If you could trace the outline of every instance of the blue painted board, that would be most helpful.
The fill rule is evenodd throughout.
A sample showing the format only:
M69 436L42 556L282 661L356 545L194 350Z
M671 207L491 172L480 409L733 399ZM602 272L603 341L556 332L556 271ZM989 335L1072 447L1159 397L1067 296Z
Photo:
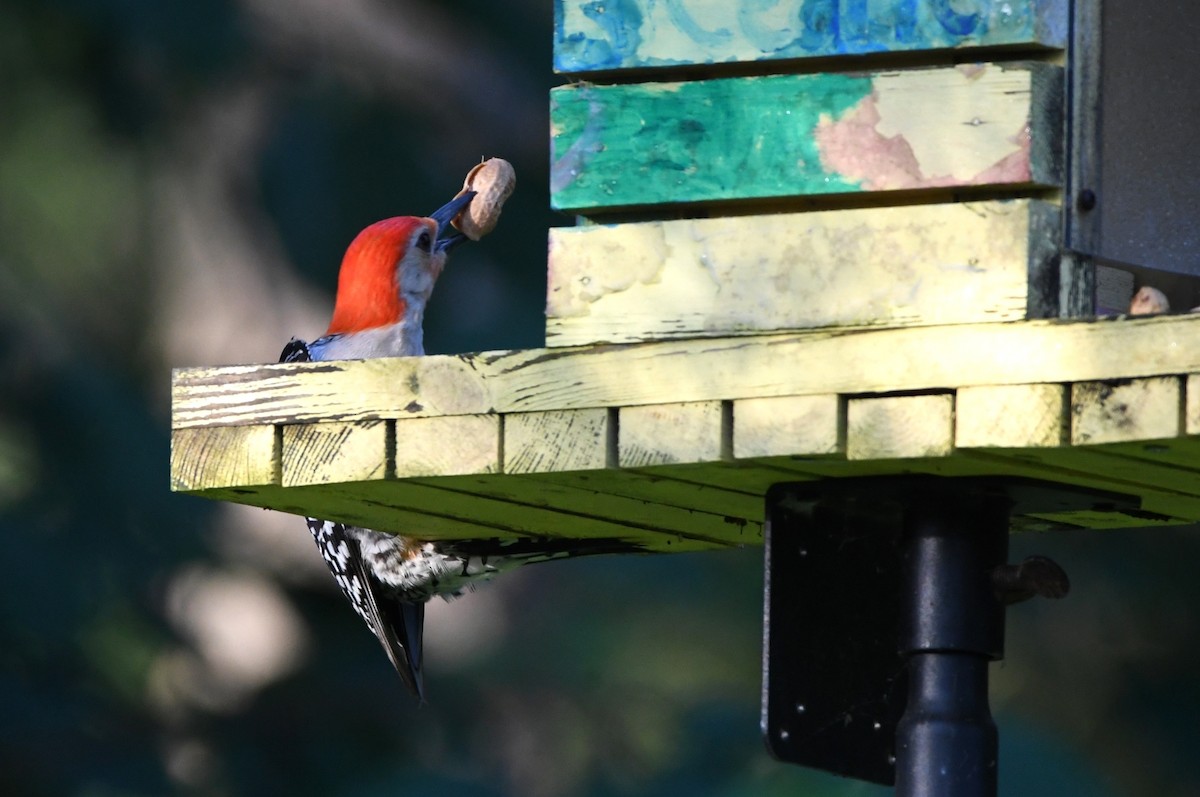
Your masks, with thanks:
M1066 42L1068 0L555 0L554 67L559 73L585 73L624 69L851 55L880 52L1004 46L1035 48L1063 48Z

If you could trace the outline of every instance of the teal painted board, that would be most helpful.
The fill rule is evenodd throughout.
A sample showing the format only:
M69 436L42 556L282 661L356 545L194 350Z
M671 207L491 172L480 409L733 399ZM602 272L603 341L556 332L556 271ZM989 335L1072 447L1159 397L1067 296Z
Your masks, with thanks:
M649 83L609 86L576 84L551 91L551 200L555 209L576 211L659 204L990 185L1007 187L1056 186L1061 182L1062 118L1062 69L1045 63L987 64L857 75L839 74L780 75L675 83Z
M554 67L559 73L585 73L621 69L792 59L886 52L996 46L1026 46L1032 48L1063 48L1066 40L1068 0L794 0L555 0Z

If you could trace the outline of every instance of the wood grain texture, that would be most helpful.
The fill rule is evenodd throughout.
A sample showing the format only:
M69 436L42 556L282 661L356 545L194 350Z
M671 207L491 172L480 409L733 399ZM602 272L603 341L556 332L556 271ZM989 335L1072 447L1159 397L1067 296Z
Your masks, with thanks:
M1062 446L1067 440L1067 388L1060 384L1036 384L1032 385L993 385L961 388L956 392L955 407L956 414L955 445L959 448L1017 448Z
M504 472L510 474L602 469L608 465L610 427L608 409L590 409L518 413L504 415Z
M1187 435L1200 435L1200 374L1192 374L1187 377L1185 381L1186 402L1185 409L1185 420Z
M285 487L316 484L366 481L386 478L388 458L388 421L368 421L364 422L336 422L289 425L282 427L281 471L281 484Z
M1177 437L1183 430L1183 386L1179 378L1172 376L1142 379L1079 383L1071 387L1071 442L1076 445L1122 442Z
M1200 316L1182 315L1110 321L1038 321L673 341L616 346L532 350L368 361L324 362L315 373L307 363L175 370L172 401L174 428L182 428L465 414L526 412L797 395L858 394L995 385L1113 380L1176 374L1200 374Z
M645 530L673 537L672 546L685 545L688 540L701 546L728 543L730 539L743 538L747 541L758 532L747 528L749 521L727 515L704 512L688 507L677 507L640 499L599 492L564 484L524 478L505 478L493 476L464 476L447 479L419 480L418 484L453 491L453 496L440 496L445 502L454 504L454 511L468 511L476 496L515 505L517 513L524 516L523 507L550 511L545 514L548 524L535 531L561 536L628 536L628 528ZM496 508L488 507L483 512L489 517L496 517Z
M274 425L259 426L210 427L175 430L171 433L171 490L185 492L195 489L272 484L276 482L279 459Z
M650 83L608 86L576 84L551 91L552 158L551 201L555 209L576 211L682 202L770 198L969 186L1057 186L1061 183L1062 71L1045 63L1016 65L980 64L959 67L854 75L828 73L734 78L679 83Z
M621 69L763 61L871 53L1001 46L1065 47L1067 28L1066 0L1009 0L1003 3L955 4L930 0L875 0L859 3L815 3L810 0L782 0L770 4L748 0L675 0L668 2L645 0L599 3L582 0L555 0L554 69L561 73L587 73Z
M626 469L656 465L715 461L723 458L723 409L720 401L663 404L622 408L619 412L618 433L618 465Z
M794 396L738 400L733 403L733 456L737 459L747 459L780 456L818 456L839 454L844 451L841 397L835 394L812 396Z
M1018 200L667 221L552 229L550 234L546 340L553 347L826 327L938 325L1058 316L1060 310L1040 283L1058 284L1058 275L1045 273L1049 261L1057 259L1060 209L1043 202Z
M473 415L434 417L396 420L395 476L399 478L500 472L500 419L498 415Z
M990 473L1013 475L1079 486L1113 493L1141 497L1141 510L1163 516L1157 517L1134 518L1130 518L1126 526L1155 525L1172 520L1200 521L1200 502L1195 497L1160 488L1150 480L1128 481L1106 472L1102 473L1078 467L1079 462L1071 457L1059 459L1057 453L1076 451L1072 448L1054 449L1036 449L977 451L963 452L962 457L976 460L979 468Z
M644 542L651 550L684 550L756 543L760 539L763 493L777 482L903 473L1020 476L1139 497L1142 510L1126 515L1103 509L1021 520L1020 528L1044 528L1057 522L1106 528L1200 521L1200 438L1186 426L1200 347L1200 318L1179 316L1125 321L1034 322L678 342L461 356L431 363L434 379L424 381L421 360L388 363L402 378L389 396L400 408L381 406L379 395L354 388L359 363L326 363L319 373L291 366L199 370L176 379L185 396L191 376L201 388L204 406L175 407L175 421L191 416L211 425L227 413L228 424L175 429L172 487L186 492L435 537L494 535L614 536ZM454 391L448 372L468 381L462 392L503 411L411 417L425 410L422 386L430 383L435 396ZM502 429L509 431L512 456L532 456L540 435L550 450L542 462L580 470L501 476ZM331 420L280 421L256 414L309 403L315 419L324 400ZM367 370L369 383L386 384L388 368ZM372 478L393 472L427 474L421 479ZM213 390L224 372L231 376L227 396ZM316 397L303 394L309 378L321 387ZM660 401L666 395L698 397L685 403ZM258 378L267 386L264 401L253 387ZM1069 409L1072 435L1062 430ZM459 401L456 411L479 406Z
M781 463L784 458L770 458L762 460L723 461L645 467L631 471L648 478L669 478L700 486L747 493L762 496L771 485L780 482L803 481L812 477L797 473ZM761 517L761 506L756 512L755 517Z
M591 491L599 495L612 495L643 500L651 503L748 519L761 524L763 517L763 499L761 493L742 490L731 485L700 484L650 472L629 470L610 469L601 471L584 471L540 474L525 477L533 480L565 485Z
M257 506L297 515L324 518L353 525L394 533L402 533L422 539L509 538L523 536L523 529L504 525L494 519L464 517L460 512L458 516L412 508L418 501L406 501L404 492L395 490L402 482L390 481L365 482L311 485L289 488L271 485L230 489L218 489L196 494L209 498Z
M851 460L895 459L946 456L953 450L954 436L954 397L951 393L938 395L898 396L850 399L847 404L846 457Z

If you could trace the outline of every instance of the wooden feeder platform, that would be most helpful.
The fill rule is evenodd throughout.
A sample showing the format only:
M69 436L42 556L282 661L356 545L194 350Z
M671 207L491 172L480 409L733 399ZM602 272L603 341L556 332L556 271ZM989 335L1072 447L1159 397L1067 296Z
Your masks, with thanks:
M382 360L181 369L174 373L171 487L176 491L435 538L520 535L615 536L638 540L654 551L684 551L760 543L765 491L772 483L832 477L912 473L1022 476L1135 496L1142 510L1135 514L1098 510L1028 519L1027 526L1131 527L1200 522L1200 316L1094 321L1039 321L752 336Z
M1034 595L1059 598L1070 589L1065 571L1042 556L1007 564L1009 529L1141 527L1200 523L1200 315L1126 316L1137 281L1182 308L1196 305L1200 282L1163 279L1163 230L1186 228L1191 140L1174 132L1176 149L1146 143L1143 119L1171 118L1181 101L1141 67L1155 58L1109 39L1132 25L1111 24L1119 4L1032 0L977 4L898 0L865 3L556 1L555 66L566 84L550 91L550 204L577 222L549 232L545 349L417 358L178 369L173 380L172 490L427 538L618 537L664 553L767 543L763 732L777 758L896 786L898 794L995 794L998 741L987 705L987 664L1003 655L1004 605ZM1134 95L1165 99L1158 114L1100 107ZM1177 262L1195 263L1191 237L1176 233ZM1164 169L1149 153L1183 152ZM1105 255L1138 252L1146 235L1153 258Z

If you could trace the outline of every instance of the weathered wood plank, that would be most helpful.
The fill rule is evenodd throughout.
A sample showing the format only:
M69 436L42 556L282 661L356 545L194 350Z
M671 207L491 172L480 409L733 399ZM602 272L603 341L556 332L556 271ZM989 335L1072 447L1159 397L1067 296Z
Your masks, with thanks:
M551 202L559 210L585 210L656 204L972 186L1058 186L1061 180L1061 69L1036 63L1020 65L992 64L859 75L836 74L780 75L690 82L602 86L576 84L551 91L552 146Z
M764 516L764 500L756 485L753 491L744 491L724 485L699 484L644 471L614 469L538 474L526 478L556 484L561 484L598 493L638 499L669 506L746 519L761 523Z
M788 469L784 458L769 458L759 461L709 462L648 467L630 471L651 478L669 478L701 486L754 494L762 496L771 485L781 482L806 480L813 477Z
M281 471L281 484L285 487L315 484L364 481L386 478L388 458L388 421L366 421L362 422L337 422L287 425L282 428Z
M621 408L619 412L617 448L619 467L632 468L657 465L715 461L721 459L724 448L723 407L720 401L661 404Z
M565 346L829 327L938 325L1058 316L1057 293L1047 287L1060 281L1056 268L1061 210L1044 202L1020 200L683 220L552 229L550 233L546 344Z
M1069 456L1059 459L1057 453L1078 451L1070 448L1054 449L1035 448L1031 449L994 449L986 451L975 450L960 452L962 457L978 460L982 468L991 468L990 473L1015 475L1080 486L1098 490L1141 497L1142 510L1178 519L1200 520L1200 498L1160 488L1153 484L1152 477L1147 481L1131 481L1087 470L1088 465L1078 470L1079 461ZM1134 518L1130 520L1129 526L1141 525ZM1146 521L1161 522L1147 517Z
M1091 474L1108 482L1139 486L1143 490L1148 487L1164 492L1168 491L1200 498L1200 461L1193 460L1189 470L1172 463L1155 462L1147 458L1126 456L1107 447L1078 446L1044 450L1038 457L1025 452L1021 455L1053 467Z
M1070 382L1200 373L1200 315L1181 315L1122 320L1062 322L1040 321L676 341L574 349L538 349L468 355L175 370L172 396L174 428L409 417L439 413L446 415L617 407L657 403L839 393L856 394L991 385Z
M395 421L395 433L396 437L394 474L396 478L488 473L501 472L500 448L501 444L499 415L473 415L414 418Z
M959 448L1020 448L1061 446L1067 442L1067 388L1060 384L1035 384L1031 385L993 385L959 388L955 398L955 446Z
M1118 456L1160 465L1168 465L1178 469L1178 475L1187 477L1197 483L1194 488L1181 490L1185 492L1192 492L1200 488L1200 447L1200 437L1178 437L1177 438L1154 440L1140 440L1130 442L1087 446L1087 450L1094 453Z
M950 394L874 397L850 399L847 403L846 457L850 460L892 459L946 456L954 449L954 396Z
M610 436L609 411L605 409L587 409L508 414L504 416L504 473L519 474L601 469L608 466Z
M1185 419L1186 431L1188 435L1200 435L1200 374L1191 374L1186 378L1185 389Z
M1179 378L1171 376L1121 381L1088 382L1073 384L1071 392L1071 442L1075 445L1121 442L1175 437L1183 433L1183 386Z
M477 522L461 517L450 517L409 507L385 488L400 483L388 481L310 485L294 488L263 486L197 491L197 496L258 506L296 515L320 517L357 526L395 533L402 533L422 539L497 538L512 538L522 536L523 530L491 521Z
M663 537L661 546L672 550L695 550L730 544L717 535L733 532L729 524L712 521L704 527L715 534L709 535L693 531L686 536L666 523L641 525L633 521L621 522L589 514L586 504L567 511L557 507L545 497L539 499L537 490L523 490L509 479L495 480L486 476L462 476L433 479L412 479L384 484L370 483L370 490L362 494L364 499L384 504L393 502L407 509L438 516L445 519L485 525L492 524L526 535L581 538L655 539Z
M1067 7L1065 0L1023 0L962 4L924 0L873 0L855 3L794 0L766 3L749 0L676 0L664 3L651 0L599 3L584 0L555 0L554 69L561 73L585 73L630 68L664 67L953 48L1012 46L1060 48L1066 45Z
M1085 471L1055 465L1055 453L1066 449L1023 449L959 450L950 455L925 458L861 460L852 461L832 459L801 462L795 464L813 477L832 478L918 474L926 474L948 477L1007 476L1049 481L1112 493L1142 497L1143 511L1164 516L1127 515L1117 511L1098 513L1088 511L1040 515L1036 517L1091 528L1121 528L1175 524L1199 518L1200 504L1193 497L1143 484L1135 484Z
M704 548L713 543L747 542L758 533L751 521L724 513L703 512L691 507L672 506L637 498L626 497L533 478L508 478L493 476L464 476L446 479L418 480L421 484L454 491L453 497L448 499L459 505L465 500L469 509L471 499L458 496L480 496L527 507L550 510L560 513L558 533L576 533L577 523L595 520L681 539L666 541L671 546L699 542Z
M266 485L275 483L278 479L279 459L274 425L261 426L207 427L173 430L171 437L171 490L183 492L211 487Z
M733 457L743 459L780 456L815 456L839 454L844 451L841 397L834 395L794 396L738 400L733 403Z

